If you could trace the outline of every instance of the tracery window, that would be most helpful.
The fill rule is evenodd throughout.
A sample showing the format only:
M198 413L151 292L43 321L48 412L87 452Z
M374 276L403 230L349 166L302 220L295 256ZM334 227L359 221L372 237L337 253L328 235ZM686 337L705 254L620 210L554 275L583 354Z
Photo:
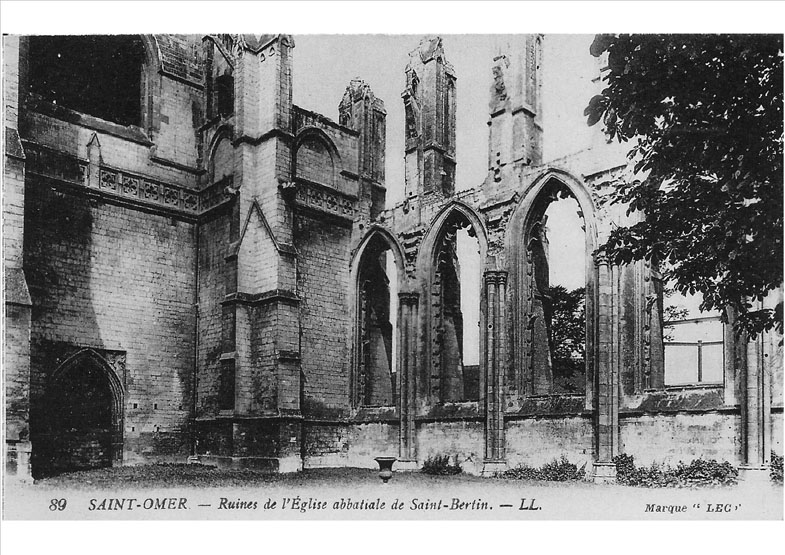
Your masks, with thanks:
M431 284L431 344L431 393L440 402L479 400L479 371L480 335L479 331L481 287L480 249L475 230L464 215L456 211L448 217L437 239Z
M374 235L366 245L360 259L358 270L356 341L356 362L354 396L356 405L365 406L387 406L397 404L398 395L397 386L397 300L398 296L397 267L388 243L378 235Z
M524 358L523 389L529 395L572 394L584 394L586 384L586 249L585 226L580 205L566 186L552 179L542 190L534 203L524 231L525 249L521 288L523 317L521 335Z

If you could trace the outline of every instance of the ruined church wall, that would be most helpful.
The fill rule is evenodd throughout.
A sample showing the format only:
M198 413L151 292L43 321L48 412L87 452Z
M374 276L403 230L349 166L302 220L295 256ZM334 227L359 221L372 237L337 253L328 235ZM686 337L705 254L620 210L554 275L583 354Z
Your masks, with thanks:
M735 465L743 461L741 450L741 417L738 412L712 411L704 413L689 413L685 412L670 414L620 415L620 452L634 456L635 464L640 466L654 463L665 463L674 466L680 461L687 463L698 458L728 461Z
M302 408L306 416L319 416L320 411L336 409L346 415L349 403L349 372L351 356L347 339L351 329L346 296L349 289L349 270L351 230L345 227L334 225L304 214L296 216L295 227L296 246L298 251L298 294L300 298L301 337L300 342L301 364L305 381L304 388L305 404Z
M592 417L584 415L566 416L556 417L533 417L507 420L505 437L507 462L510 468L523 464L535 467L557 460L564 456L571 462L580 466L586 462L586 468L590 469L593 460L594 438Z
M304 445L304 468L337 467L378 468L375 457L384 456L398 456L398 444L399 424L394 419L374 422L338 423L308 421L304 425L303 437Z
M194 261L193 224L100 201L92 201L79 194L58 192L41 179L28 178L27 187L25 266L33 301L33 318L31 344L31 383L33 403L39 410L33 421L40 417L41 402L47 379L67 357L82 348L92 348L100 354L124 361L114 367L125 390L124 463L168 455L188 454L188 422L192 399L194 316Z
M484 456L485 437L485 423L480 419L466 419L462 420L438 420L417 422L416 429L417 458L420 463L431 457L448 455L455 458L456 463L473 462L481 462Z
M218 414L219 381L221 369L223 308L222 303L226 294L226 254L229 243L230 227L229 215L223 211L200 223L198 253L199 260L198 279L198 305L199 315L197 403L195 417Z

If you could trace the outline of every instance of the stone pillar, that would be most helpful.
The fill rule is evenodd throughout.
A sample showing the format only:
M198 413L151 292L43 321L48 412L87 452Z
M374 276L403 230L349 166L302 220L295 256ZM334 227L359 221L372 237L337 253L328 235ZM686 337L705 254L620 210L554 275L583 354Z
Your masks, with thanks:
M5 476L11 481L28 481L32 478L30 462L31 448L29 427L30 415L30 360L31 300L23 268L26 157L18 133L18 117L20 106L20 62L26 58L25 41L17 36L3 36L4 58L3 92L5 129L2 219L2 229L5 297L4 340L3 364L5 393Z
M596 446L594 469L594 481L598 483L615 482L616 470L615 465L612 461L613 457L618 454L619 428L618 410L619 406L619 395L618 370L614 355L614 346L619 342L614 332L614 315L617 302L614 284L614 269L605 257L598 257L597 261L599 281L598 285L599 301L598 305L597 348L597 381L595 410L596 418L595 434Z
M766 347L765 334L761 334L755 339L747 343L747 361L744 369L740 374L741 381L742 445L742 463L740 467L740 479L749 483L768 483L771 445L771 430L770 421L771 410L770 377L765 368Z
M222 333L220 412L203 425L207 438L212 434L210 426L220 426L222 445L227 446L217 463L245 467L251 466L281 472L301 469L302 421L300 406L303 387L300 356L299 298L296 292L296 250L293 245L293 212L285 197L285 184L292 180L292 82L291 67L294 41L286 35L266 36L261 43L250 34L238 38L235 68L234 162L232 191L235 196L229 216L229 242L226 246Z
M542 140L541 79L542 35L521 35L513 38L503 53L494 58L493 73L489 106L490 117L488 124L490 128L488 162L488 167L494 182L501 182L506 174L511 175L514 169L520 170L521 166L535 166L542 163Z
M417 48L411 52L406 69L406 87L402 94L405 111L405 194L407 198L429 193L448 197L454 195L455 181L456 77L453 67L447 63L441 37L430 37L422 40Z
M401 470L413 470L417 468L416 438L416 432L414 419L416 406L415 401L418 347L417 342L417 329L419 318L418 314L419 292L399 292L399 322L398 329L399 345L398 349L399 413L400 424L399 433L399 461L396 467Z
M359 132L359 156L358 173L360 177L360 198L370 202L370 211L371 219L375 219L385 208L386 199L385 176L386 112L383 101L375 97L370 87L360 79L353 79L347 88L339 105L339 123Z
M490 475L506 469L505 451L503 382L507 357L507 346L505 326L507 271L485 271L486 316L485 365L485 393L484 398L486 422L485 429L485 454L482 475Z

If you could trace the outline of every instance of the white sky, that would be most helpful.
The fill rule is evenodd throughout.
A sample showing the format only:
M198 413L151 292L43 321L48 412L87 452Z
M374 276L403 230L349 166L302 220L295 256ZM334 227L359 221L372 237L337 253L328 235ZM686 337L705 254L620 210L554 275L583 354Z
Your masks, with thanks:
M389 206L403 198L403 180L404 114L401 93L404 88L404 69L408 61L408 53L416 47L423 35L300 35L295 37L293 72L294 103L338 120L338 105L350 80L359 76L370 85L376 96L384 101L387 112L386 180ZM583 149L589 145L593 130L586 126L583 111L593 93L592 79L596 72L595 60L587 51L594 35L545 35L543 58L543 95L544 157L549 160ZM455 67L457 78L457 153L456 186L460 190L478 186L486 176L487 168L488 106L492 61L501 46L514 39L513 35L467 35L442 35L447 60Z

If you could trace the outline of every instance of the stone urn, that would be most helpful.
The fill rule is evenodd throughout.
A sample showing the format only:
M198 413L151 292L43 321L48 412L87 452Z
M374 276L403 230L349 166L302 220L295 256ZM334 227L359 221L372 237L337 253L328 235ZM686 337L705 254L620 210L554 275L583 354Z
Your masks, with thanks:
M395 457L376 457L375 460L378 464L380 469L379 474L380 479L386 484L392 476L392 471L393 463L398 459Z

